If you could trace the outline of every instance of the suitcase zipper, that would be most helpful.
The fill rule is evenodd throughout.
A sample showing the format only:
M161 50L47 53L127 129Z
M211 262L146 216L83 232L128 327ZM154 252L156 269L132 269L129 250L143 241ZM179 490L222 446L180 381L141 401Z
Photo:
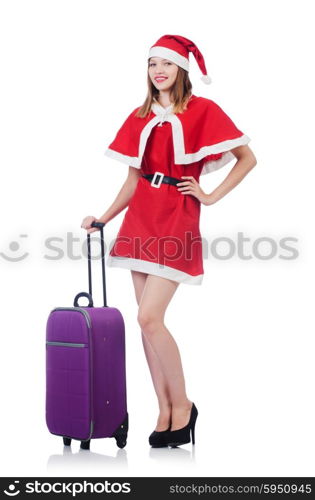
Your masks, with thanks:
M64 342L60 342L46 341L46 345L64 346L73 347L87 347L87 344L73 343Z
M56 307L58 308L54 308L51 312L57 311L60 310L76 310L80 311L84 315L89 328L91 328L91 323L90 318L88 314L83 308L77 307L68 308L64 307Z

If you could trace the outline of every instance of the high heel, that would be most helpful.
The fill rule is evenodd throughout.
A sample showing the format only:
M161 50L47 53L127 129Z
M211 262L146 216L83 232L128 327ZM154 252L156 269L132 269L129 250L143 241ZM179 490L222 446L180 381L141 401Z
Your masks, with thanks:
M193 446L195 443L195 425L198 414L198 411L194 403L192 405L189 422L185 427L172 431L168 431L164 439L166 440L168 446L174 447L189 443L190 441L190 433Z
M163 447L167 447L166 437L171 427L171 424L166 430L162 431L153 431L149 437L149 443L152 447L156 448Z
M192 428L191 429L191 433L192 443L194 446L195 442L195 421L194 424Z

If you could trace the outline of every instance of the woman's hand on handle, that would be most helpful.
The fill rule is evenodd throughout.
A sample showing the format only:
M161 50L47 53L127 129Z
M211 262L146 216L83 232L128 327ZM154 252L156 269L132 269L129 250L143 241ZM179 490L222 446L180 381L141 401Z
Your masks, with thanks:
M96 231L99 231L99 228L97 228L91 227L92 222L96 221L97 222L101 222L96 217L92 216L88 216L84 218L81 224L81 227L87 230L88 235L89 234Z

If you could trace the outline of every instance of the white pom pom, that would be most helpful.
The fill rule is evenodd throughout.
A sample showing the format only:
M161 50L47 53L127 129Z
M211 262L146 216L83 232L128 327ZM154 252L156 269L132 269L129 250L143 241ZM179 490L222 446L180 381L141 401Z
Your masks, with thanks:
M203 75L202 74L201 79L205 84L211 84L212 80L211 79L208 75Z

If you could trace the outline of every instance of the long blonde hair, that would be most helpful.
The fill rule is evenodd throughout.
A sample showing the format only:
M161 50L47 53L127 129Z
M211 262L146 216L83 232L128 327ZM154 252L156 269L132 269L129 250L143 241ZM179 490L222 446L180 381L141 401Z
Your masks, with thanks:
M178 67L178 71L176 79L170 91L170 99L173 106L173 113L181 113L187 109L187 105L188 101L192 94L192 85L187 71L180 67ZM159 94L159 90L155 87L150 78L149 73L147 73L147 82L148 90L146 98L144 102L135 115L137 117L143 118L147 116L150 112L152 103L157 100ZM149 60L148 62L148 68L149 66Z

